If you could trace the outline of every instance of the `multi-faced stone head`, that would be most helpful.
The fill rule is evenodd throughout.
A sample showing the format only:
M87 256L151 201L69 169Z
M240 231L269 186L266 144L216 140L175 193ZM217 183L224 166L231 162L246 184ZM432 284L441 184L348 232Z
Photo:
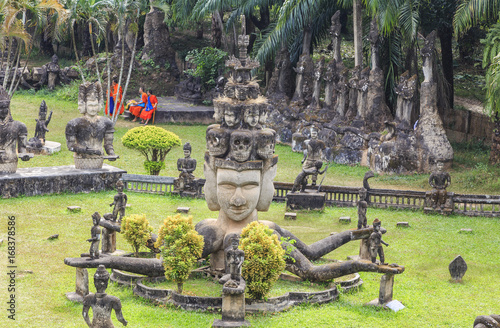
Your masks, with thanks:
M104 293L108 285L109 278L110 276L106 269L104 265L99 265L99 266L94 275L94 283L97 293Z
M219 157L225 155L228 150L230 138L229 132L222 128L213 128L208 130L206 134L206 138L207 146L210 156Z
M253 142L253 137L251 132L247 130L236 130L231 133L230 146L230 151L229 156L230 158L239 162L243 162L248 160L250 156L252 150Z
M275 131L271 129L264 129L257 132L255 137L256 139L257 155L262 159L268 159L273 157L275 149Z
M250 106L245 109L244 116L244 122L249 125L248 126L253 128L254 127L259 123L259 116L260 118L259 108L255 106Z
M102 88L99 82L92 83L86 82L80 85L79 90L78 106L80 113L93 117L97 115L99 111L102 106L103 101L102 94Z

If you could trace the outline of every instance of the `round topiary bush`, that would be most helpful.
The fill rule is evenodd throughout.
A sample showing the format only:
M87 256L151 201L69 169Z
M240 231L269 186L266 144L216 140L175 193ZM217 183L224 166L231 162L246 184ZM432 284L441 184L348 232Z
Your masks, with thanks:
M241 249L245 252L245 259L242 266L242 275L246 282L248 289L249 296L256 299L263 299L270 290L272 286L278 279L285 266L285 251L282 247L277 235L265 225L258 222L252 222L242 230L240 245Z
M123 218L121 224L121 233L124 237L127 242L133 247L136 258L141 247L146 246L147 241L150 237L151 233L154 229L150 226L149 222L144 214L140 215L134 214Z
M167 217L158 232L158 238L155 246L160 248L166 278L177 283L179 293L182 293L183 284L188 278L191 270L197 259L201 257L204 244L203 236L199 235L192 222L192 217L183 217L179 214Z
M161 169L165 168L165 158L168 153L173 147L181 145L181 139L175 134L162 128L154 126L135 127L124 134L122 138L122 142L125 147L136 150L146 157L144 164L146 171L151 175L158 175Z

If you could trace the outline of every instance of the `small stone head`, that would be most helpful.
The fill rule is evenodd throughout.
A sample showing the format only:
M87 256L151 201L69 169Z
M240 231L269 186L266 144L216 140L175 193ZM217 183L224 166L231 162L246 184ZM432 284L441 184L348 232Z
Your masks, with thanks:
M259 116L260 118L259 108L255 106L250 106L245 109L244 116L244 122L249 125L248 126L253 128L254 127L259 123Z
M441 161L437 161L436 165L438 172L443 172L444 166L444 165L443 161L439 160Z
M247 130L237 130L232 132L230 140L230 152L229 156L230 158L239 162L243 162L248 160L252 151L253 137L251 132Z
M0 120L3 121L9 116L10 98L6 91L5 91L3 87L0 86Z
M257 153L261 159L268 159L273 157L275 149L275 131L271 129L265 129L259 130L256 134L256 139Z
M218 123L222 123L222 120L224 116L224 110L222 106L218 106L218 104L219 103L215 102L214 111L214 113L213 117L217 124Z
M375 231L380 231L381 227L381 222L377 217L373 222L373 227Z
M234 107L229 107L225 109L224 116L224 120L226 124L228 127L237 128L240 122L239 111L239 109Z
M261 108L261 110L259 116L259 124L263 125L266 124L267 121L269 108Z
M362 201L366 200L367 194L367 190L365 188L361 188L359 191L359 200Z
M185 143L183 147L184 155L187 158L189 158L191 154L191 146L189 142L188 142L186 143Z
M119 193L123 192L124 188L124 184L122 180L118 180L116 184L116 188Z
M236 250L238 248L239 244L239 236L233 236L235 237L231 238L231 245L233 250Z
M51 59L51 62L55 64L58 64L58 56L55 54L54 54Z
M94 226L97 226L99 224L100 220L100 216L98 212L94 212L96 213L92 214L92 218Z
M226 129L222 128L213 128L208 130L206 136L207 147L210 155L214 157L219 157L225 155L228 149L230 138L229 133Z
M47 106L44 100L43 99L39 109L39 118L40 120L44 120L46 119L47 107Z
M106 269L104 265L99 265L99 266L94 275L94 283L97 293L104 293L108 285L109 278L110 276Z
M310 128L310 133L311 139L317 139L318 135L318 131L317 130L314 126Z

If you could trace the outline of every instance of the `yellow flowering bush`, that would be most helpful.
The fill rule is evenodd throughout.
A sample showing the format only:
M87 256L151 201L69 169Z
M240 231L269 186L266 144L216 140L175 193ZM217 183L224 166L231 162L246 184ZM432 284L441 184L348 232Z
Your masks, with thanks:
M150 237L151 233L154 229L150 226L149 222L144 214L140 215L134 214L123 218L121 224L121 232L128 243L133 247L135 255L138 256L138 253L141 247L145 246L147 241Z

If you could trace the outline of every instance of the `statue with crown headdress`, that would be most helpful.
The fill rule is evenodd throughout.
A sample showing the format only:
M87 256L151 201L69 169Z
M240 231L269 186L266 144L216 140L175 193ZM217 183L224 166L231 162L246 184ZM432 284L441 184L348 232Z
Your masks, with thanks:
M68 149L74 153L75 165L76 169L101 169L105 158L114 162L118 157L113 150L114 127L112 121L108 118L97 115L103 104L103 96L101 84L98 82L92 83L86 82L80 85L79 90L78 109L83 116L69 121L66 127L66 137ZM108 156L103 156L105 151Z
M18 159L20 157L24 162L35 156L31 153L27 153L26 149L27 139L27 129L25 124L21 122L13 120L10 111L10 98L4 88L0 86L0 174L8 174L15 173L17 169Z
M191 157L191 152L192 148L189 142L188 142L183 145L184 158L179 158L177 162L177 168L180 173L178 178L174 179L174 193L195 197L199 195L198 181L195 177L193 173L196 169L197 164L196 159Z

